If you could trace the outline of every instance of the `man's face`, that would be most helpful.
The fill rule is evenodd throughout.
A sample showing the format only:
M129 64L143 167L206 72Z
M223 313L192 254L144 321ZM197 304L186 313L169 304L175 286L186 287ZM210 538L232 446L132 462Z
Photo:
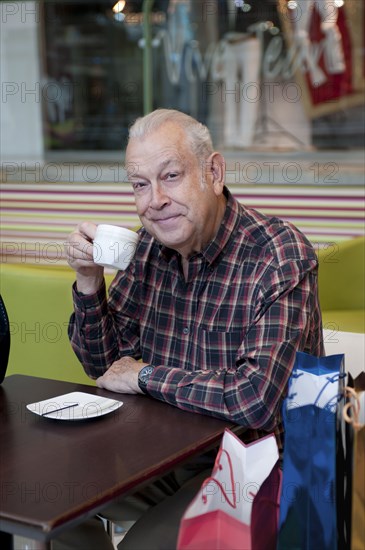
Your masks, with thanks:
M225 202L222 194L224 181L224 168L218 166L224 159L216 152L203 162L196 157L187 141L184 130L174 123L169 122L142 139L132 138L128 145L126 153L126 165L129 178L134 190L137 212L146 230L161 243L181 253L183 257L187 257L200 250L214 237L223 217ZM217 165L219 174L217 178Z

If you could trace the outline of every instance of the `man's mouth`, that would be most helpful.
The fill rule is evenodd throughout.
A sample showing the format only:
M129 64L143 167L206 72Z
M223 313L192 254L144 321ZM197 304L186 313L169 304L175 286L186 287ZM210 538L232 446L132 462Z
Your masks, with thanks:
M178 214L174 215L168 216L161 218L156 218L151 221L154 223L155 223L163 225L168 225L169 223L173 223L181 216Z

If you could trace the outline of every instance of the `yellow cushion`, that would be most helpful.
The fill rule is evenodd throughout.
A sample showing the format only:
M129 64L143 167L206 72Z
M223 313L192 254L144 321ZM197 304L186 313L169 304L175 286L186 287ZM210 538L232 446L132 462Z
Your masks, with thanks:
M365 310L324 310L322 312L323 328L329 330L334 334L337 332L342 332L365 333Z
M326 248L320 250L318 254L319 264L319 294L324 326L331 329L337 326L339 331L356 332L365 332L365 237L358 237L347 241L331 244Z
M326 249L321 249L318 254L319 264L319 290L321 306L323 310L338 310L365 309L365 237L359 237L342 242L330 244Z

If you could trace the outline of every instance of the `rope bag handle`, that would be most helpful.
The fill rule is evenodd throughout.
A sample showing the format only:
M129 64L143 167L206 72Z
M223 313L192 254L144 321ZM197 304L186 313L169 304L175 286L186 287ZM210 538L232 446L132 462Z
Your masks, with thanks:
M211 482L216 483L222 492L223 495L228 504L233 508L237 508L237 499L236 495L234 478L232 462L229 453L224 449L220 449L217 456L217 462L219 471L224 469L220 461L223 453L227 456L228 463L230 472L230 477L231 485L233 489L232 492L233 498L231 501L222 483L218 480L212 476L205 479L202 485L202 490ZM207 502L207 496L203 491L202 497L203 503L206 504Z
M345 391L345 395L349 398L353 398L353 401L348 401L343 408L343 416L345 421L353 425L354 429L358 430L362 427L359 421L360 409L360 400L358 395L354 389L350 387L346 386ZM349 414L350 408L352 411L351 417Z

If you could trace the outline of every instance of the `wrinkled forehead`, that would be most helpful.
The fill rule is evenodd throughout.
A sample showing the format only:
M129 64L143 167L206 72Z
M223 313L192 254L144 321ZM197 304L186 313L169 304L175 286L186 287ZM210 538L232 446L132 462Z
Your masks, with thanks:
M139 172L160 170L168 166L177 168L185 165L190 161L175 147L164 147L154 151L143 148L131 151L131 155L126 153L125 168L129 177Z
M137 137L131 138L127 146L125 161L125 167L129 176L133 173L135 173L137 168L143 170L150 170L165 166L169 164L179 166L193 165L197 163L197 159L183 129L175 125L166 124L154 131L149 133L142 137Z
M129 155L131 150L133 151L141 145L145 148L152 148L162 146L176 146L187 141L187 136L184 129L178 124L170 122L166 122L155 128L147 128L143 134L130 137L126 150Z

